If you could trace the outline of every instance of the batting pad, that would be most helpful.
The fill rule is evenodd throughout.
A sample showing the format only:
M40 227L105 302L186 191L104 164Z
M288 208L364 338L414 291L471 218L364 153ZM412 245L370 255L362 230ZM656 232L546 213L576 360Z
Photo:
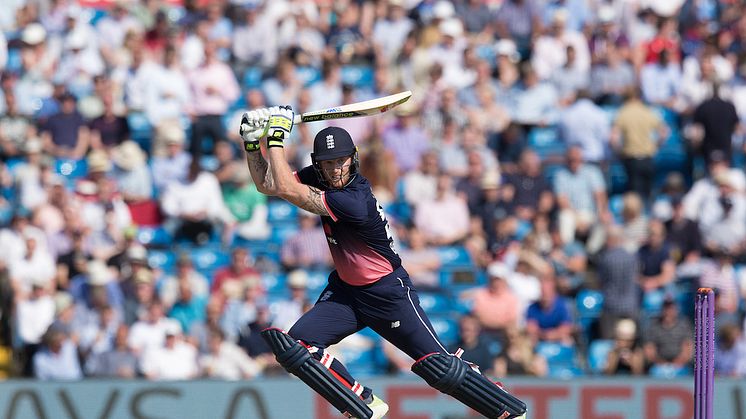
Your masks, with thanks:
M526 405L517 398L508 393L472 368L468 363L455 356L441 353L435 353L426 356L417 361L412 367L412 371L423 379L431 386L445 394L452 396L489 419L501 419L518 418L526 412Z
M261 332L262 337L270 346L278 361L286 370L299 378L347 417L352 417L362 419L372 418L373 413L369 407L350 389L333 376L325 366L311 355L307 348L291 338L288 334L279 329L269 328Z

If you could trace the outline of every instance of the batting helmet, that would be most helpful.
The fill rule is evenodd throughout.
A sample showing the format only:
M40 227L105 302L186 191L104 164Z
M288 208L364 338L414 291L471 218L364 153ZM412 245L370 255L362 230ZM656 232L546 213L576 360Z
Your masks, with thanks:
M314 139L313 151L311 154L312 163L320 182L327 187L330 186L324 176L319 161L330 160L351 156L352 158L352 165L350 169L350 178L347 183L351 182L357 174L359 170L359 162L358 151L349 133L344 129L337 127L327 127L318 132Z

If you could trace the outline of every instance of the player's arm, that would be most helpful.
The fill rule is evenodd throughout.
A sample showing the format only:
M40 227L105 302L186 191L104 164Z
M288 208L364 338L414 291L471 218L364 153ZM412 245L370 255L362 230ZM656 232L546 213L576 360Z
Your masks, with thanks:
M292 128L294 114L291 108L287 107L274 107L270 109L271 115L269 121L267 140L267 148L269 160L270 174L274 182L274 191L276 195L301 208L318 215L325 216L331 216L324 201L324 192L317 188L303 184L297 181L286 159L284 151L284 139L288 138Z
M266 122L269 118L269 109L264 108L244 113L242 117L239 133L243 141L243 147L246 152L246 159L249 171L258 191L266 195L276 195L275 184L268 163L262 155L260 148L260 138L266 135L267 127Z

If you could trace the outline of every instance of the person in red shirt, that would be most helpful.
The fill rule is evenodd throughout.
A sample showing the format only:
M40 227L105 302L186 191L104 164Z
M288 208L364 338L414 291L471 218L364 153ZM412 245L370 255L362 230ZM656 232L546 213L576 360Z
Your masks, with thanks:
M222 289L225 284L232 281L239 281L244 277L258 275L258 271L251 266L251 259L248 249L236 247L231 251L231 260L230 264L217 270L211 284L210 293L214 294Z

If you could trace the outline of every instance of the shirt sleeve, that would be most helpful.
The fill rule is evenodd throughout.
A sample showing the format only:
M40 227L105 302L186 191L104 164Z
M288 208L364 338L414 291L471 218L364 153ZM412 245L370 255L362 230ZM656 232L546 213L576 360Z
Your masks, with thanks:
M302 169L298 171L294 172L295 177L300 183L318 188L321 186L313 166L307 166Z
M338 221L349 222L355 224L364 223L367 219L367 200L362 197L358 191L346 189L336 190L325 191L322 198L326 207L334 221Z

